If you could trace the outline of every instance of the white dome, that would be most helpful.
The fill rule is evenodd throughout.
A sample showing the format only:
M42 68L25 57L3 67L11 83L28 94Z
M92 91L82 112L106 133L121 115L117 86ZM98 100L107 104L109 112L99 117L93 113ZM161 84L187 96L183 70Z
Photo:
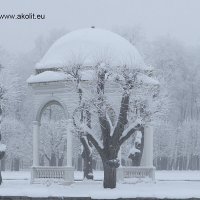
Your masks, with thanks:
M108 64L113 67L117 66L126 65L132 68L139 68L144 69L146 68L142 58L135 47L128 41L119 35L109 31L95 28L89 28L85 29L73 31L65 35L56 41L50 48L40 62L36 64L36 69L57 68L64 67L70 64L81 64L84 66L93 66L97 64L97 62L104 62Z

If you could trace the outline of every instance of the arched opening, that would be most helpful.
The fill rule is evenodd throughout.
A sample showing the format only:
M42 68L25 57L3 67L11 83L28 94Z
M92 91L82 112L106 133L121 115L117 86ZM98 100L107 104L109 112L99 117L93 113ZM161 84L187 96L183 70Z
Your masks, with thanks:
M66 165L67 145L67 122L63 109L59 104L53 102L49 103L42 109L40 125L39 146L39 165L42 166L62 166Z
M72 183L74 170L72 166L72 142L71 121L67 112L66 106L62 102L57 99L50 99L44 102L39 108L36 114L35 120L33 123L33 159L32 176L31 181L32 183L36 181L36 179L45 179L47 178L60 179L64 181L64 183Z
M63 113L65 117L65 119L68 119L69 118L69 114L68 114L66 106L61 100L56 98L51 98L53 99L48 99L43 102L39 108L36 114L35 121L39 122L39 123L41 122L41 118L43 113L46 109L48 107L53 106L51 105L56 105L60 107L61 108Z

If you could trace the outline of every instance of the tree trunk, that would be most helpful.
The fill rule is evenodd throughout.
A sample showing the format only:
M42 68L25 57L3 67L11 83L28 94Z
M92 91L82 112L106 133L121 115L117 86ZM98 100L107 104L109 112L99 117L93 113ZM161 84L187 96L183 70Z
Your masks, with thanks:
M83 169L84 173L84 178L91 179L93 179L93 175L92 162L92 151L91 153L89 148L91 148L87 145L89 145L89 142L86 142L87 138L85 138L81 137L80 140L82 144L84 149L83 148L82 157L84 161L84 165Z
M1 171L0 172L0 186L2 184L2 180Z
M44 166L45 164L45 159L44 161L45 156L43 154L40 159L40 166Z
M78 155L78 164L77 169L78 171L82 171L82 156L80 155Z
M84 178L91 179L93 179L93 175L92 162L92 157L90 156L85 156L84 159L84 170L83 168L84 174Z
M13 163L14 172L15 171L19 171L20 167L20 162L19 158L14 158Z
M5 156L1 161L1 171L5 171L6 165L6 161Z
M59 159L58 157L58 166L63 166L64 155L63 153Z
M52 152L51 155L51 157L49 165L52 166L56 166L56 156L54 152Z
M5 153L6 152L1 151L0 154L0 160L4 157ZM1 170L0 168L0 186L2 182ZM0 141L1 139L1 133L0 135Z
M141 158L141 153L136 152L135 154L130 154L128 158L132 160L131 161L132 166L140 166Z
M106 164L104 164L104 180L103 184L104 188L109 188L111 189L116 188L116 168L112 168L110 167Z
M141 144L136 145L136 147L139 151L140 149L140 152L136 152L134 155L130 155L129 157L132 161L132 166L140 166L143 152L144 146L144 127L140 127L142 128L140 130L142 134L141 143Z

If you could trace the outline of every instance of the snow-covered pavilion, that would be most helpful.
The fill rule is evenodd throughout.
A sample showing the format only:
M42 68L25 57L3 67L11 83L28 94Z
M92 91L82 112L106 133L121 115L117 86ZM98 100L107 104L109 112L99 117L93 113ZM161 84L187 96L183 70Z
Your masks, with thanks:
M43 178L58 178L63 179L65 183L69 184L73 182L74 178L74 170L72 166L72 134L69 127L67 134L67 166L61 167L47 167L39 166L39 140L41 116L45 108L50 105L55 104L61 106L64 111L66 119L71 123L73 110L78 106L78 96L71 81L71 77L58 70L70 64L81 62L84 67L81 73L81 78L85 85L93 78L92 73L92 66L94 66L97 58L100 56L105 59L109 59L109 64L112 66L118 66L124 62L130 66L146 70L146 67L140 55L135 47L122 37L109 31L95 28L89 28L71 32L58 39L50 48L40 62L35 66L35 74L30 76L27 81L33 90L34 98L34 107L33 136L33 156L32 179L33 183ZM153 132L151 127L147 126L144 132L144 147L142 159L142 163L143 167L138 168L133 171L130 169L125 171L124 173L135 176L140 176L147 175L151 177L154 177L153 158ZM116 93L110 97L117 99Z

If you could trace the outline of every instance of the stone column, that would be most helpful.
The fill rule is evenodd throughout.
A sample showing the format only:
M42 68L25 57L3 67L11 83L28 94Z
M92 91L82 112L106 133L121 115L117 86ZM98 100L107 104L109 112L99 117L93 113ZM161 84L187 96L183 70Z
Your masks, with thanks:
M33 166L39 166L39 133L40 123L38 121L34 121L33 124Z
M141 163L142 167L143 166L153 167L153 127L150 125L145 125L144 132L144 146L142 158Z
M68 167L72 167L72 130L71 132L72 121L70 120L68 121L67 136L67 165Z

